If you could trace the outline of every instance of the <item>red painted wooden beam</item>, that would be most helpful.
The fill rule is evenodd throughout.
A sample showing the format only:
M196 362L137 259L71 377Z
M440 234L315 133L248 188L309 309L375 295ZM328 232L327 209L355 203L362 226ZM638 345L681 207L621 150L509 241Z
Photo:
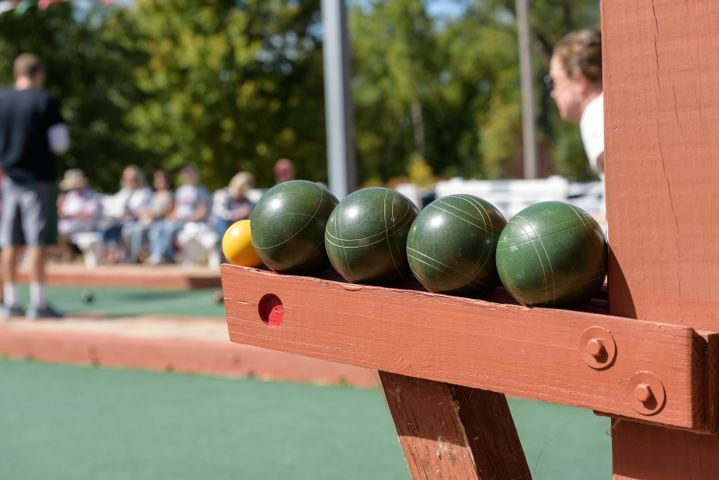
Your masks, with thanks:
M691 328L585 312L525 307L407 290L350 284L318 278L279 275L266 271L223 265L222 274L229 333L232 341L415 377L512 395L594 409L601 412L698 431L706 431L705 410L705 369L706 341Z

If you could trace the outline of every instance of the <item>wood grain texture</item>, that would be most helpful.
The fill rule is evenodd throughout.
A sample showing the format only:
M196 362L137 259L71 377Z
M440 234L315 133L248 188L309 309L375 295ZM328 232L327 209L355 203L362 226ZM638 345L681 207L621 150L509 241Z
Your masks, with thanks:
M678 1L674 0L606 0L602 1L605 111L607 213L610 245L609 286L610 310L612 314L684 325L716 332L719 328L719 224L712 219L719 200L719 136L715 135L719 119L719 3L715 0ZM624 421L615 421L613 431L613 464L616 479L715 479L719 470L719 436L703 436ZM709 423L716 423L716 343L710 336L707 351L710 362L705 376L707 400L705 415Z
M613 466L615 480L679 480L683 479L704 480L715 480L719 471L719 438L715 435L703 435L632 422L615 418L612 422ZM706 384L706 410L705 415L708 429L716 432L719 419L717 408L719 396L719 334L708 334L707 339L705 380Z
M511 415L505 396L501 394L383 372L379 372L386 398L398 432L399 439L405 453L412 479L513 480L531 479L531 475Z
M719 471L719 458L715 436L703 436L655 426L620 420L613 420L612 434L613 450L613 480L681 480L685 479L700 480L715 480Z
M719 200L719 136L716 131L719 120L719 3L715 0L643 0L637 1L607 0L602 2L603 18L607 213L611 254L609 269L609 293L613 314L690 325L696 329L717 330L719 319L719 224L713 217Z
M708 431L719 432L719 334L710 334L707 336L706 371L705 373L706 377L706 401L705 399L706 409L704 415Z
M701 411L703 388L702 357L705 343L691 329L582 312L524 307L421 292L351 284L307 277L281 275L253 269L223 265L222 274L229 333L232 341L410 376L587 408L684 428L704 429ZM648 417L635 411L627 394L627 384L634 373L648 369L661 378L667 393L667 404L658 414ZM579 341L586 328L600 326L611 332L618 348L615 363L605 370L591 369L582 358ZM284 306L284 317L279 327L270 327L261 320L258 311L259 300L270 293L280 298Z

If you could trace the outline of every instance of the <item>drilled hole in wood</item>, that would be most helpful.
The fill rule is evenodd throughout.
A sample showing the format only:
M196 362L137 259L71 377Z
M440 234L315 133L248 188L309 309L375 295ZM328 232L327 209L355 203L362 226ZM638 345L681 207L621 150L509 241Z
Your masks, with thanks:
M258 312L263 322L271 327L277 327L282 323L284 314L284 307L281 300L275 294L265 294L260 300L258 307Z

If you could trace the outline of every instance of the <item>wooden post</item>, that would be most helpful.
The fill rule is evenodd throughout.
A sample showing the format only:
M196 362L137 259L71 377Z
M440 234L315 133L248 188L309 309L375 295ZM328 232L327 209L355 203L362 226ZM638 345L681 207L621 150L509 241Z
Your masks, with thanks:
M609 293L611 314L690 326L698 330L719 330L719 225L714 215L719 201L719 74L719 3L715 0L606 0L602 1L605 111L607 212L610 244ZM614 479L716 479L719 468L719 437L693 434L616 419L612 427ZM712 367L705 387L708 399L716 389ZM713 355L717 347L710 341L707 355ZM710 420L716 414L707 411Z
M413 479L438 479L451 478L471 480L523 480L532 478L505 396L497 393L399 375L380 371L379 374L391 414L394 420L402 447Z

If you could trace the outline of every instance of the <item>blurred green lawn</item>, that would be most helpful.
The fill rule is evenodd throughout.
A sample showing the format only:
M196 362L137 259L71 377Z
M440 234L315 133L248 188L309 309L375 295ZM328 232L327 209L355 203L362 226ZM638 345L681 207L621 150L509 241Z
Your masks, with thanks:
M160 315L175 316L198 316L224 318L224 306L215 302L212 295L219 289L203 289L186 291L158 290L143 288L85 288L53 286L47 288L49 301L57 308L69 315L77 314L100 313L111 317L116 316ZM25 285L20 291L21 300L27 305L28 295L28 289ZM92 292L94 299L91 303L84 302L82 295L84 291Z
M22 480L207 479L407 479L409 474L380 390L221 378L0 360L0 479ZM515 399L510 402L534 479L610 479L610 445L608 420L585 410Z

